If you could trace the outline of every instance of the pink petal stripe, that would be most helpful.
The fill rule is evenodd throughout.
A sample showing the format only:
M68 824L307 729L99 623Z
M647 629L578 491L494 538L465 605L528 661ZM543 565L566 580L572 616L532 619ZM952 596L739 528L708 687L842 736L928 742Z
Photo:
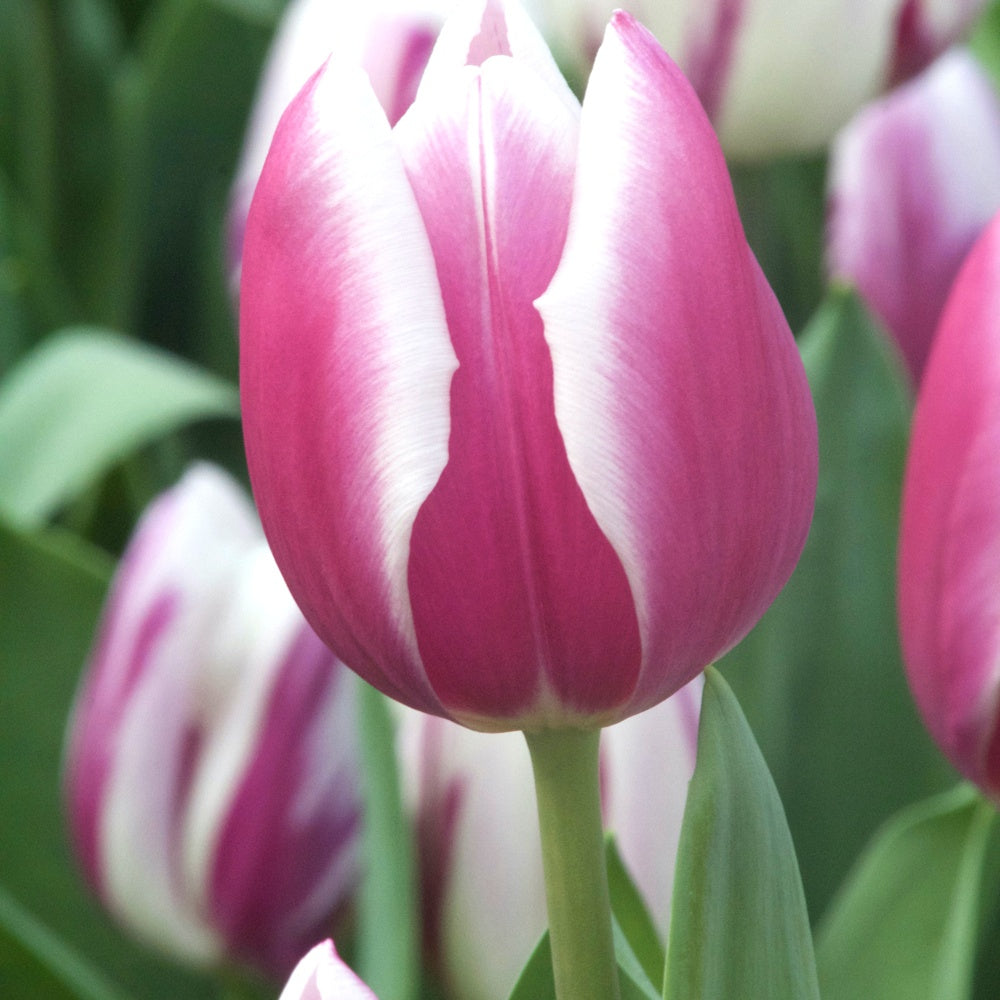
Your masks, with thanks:
M406 580L409 537L416 511L435 483L447 459L449 384L455 365L430 248L387 123L363 72L329 64L304 88L283 117L254 198L247 229L241 302L241 380L248 462L265 530L291 590L314 628L345 662L386 693L425 711L443 711L423 675L413 635Z
M626 14L615 14L596 62L584 104L572 215L565 253L551 286L538 303L554 362L556 414L577 479L595 517L623 561L638 608L643 650L642 674L628 711L638 711L670 695L745 634L772 600L794 567L810 523L816 475L816 427L808 386L792 336L743 236L726 169L716 138L690 86L649 33Z
M280 976L286 976L303 950L317 941L354 884L356 854L352 845L359 833L360 811L357 789L356 760L329 745L353 722L353 675L335 661L313 632L303 626L294 638L274 676L253 749L218 836L209 892L214 921L229 942L230 954L241 955ZM338 782L330 772L331 762L341 774Z
M567 708L583 717L603 714L627 698L636 680L638 639L631 595L619 562L594 521L570 469L553 410L551 363L533 300L547 286L562 251L568 217L577 131L576 117L513 59L494 58L454 76L449 92L442 86L432 102L418 99L396 132L436 258L451 336L461 365L452 385L449 463L420 511L413 530L409 578L418 642L428 678L450 713L473 725L539 724L554 696L564 721Z

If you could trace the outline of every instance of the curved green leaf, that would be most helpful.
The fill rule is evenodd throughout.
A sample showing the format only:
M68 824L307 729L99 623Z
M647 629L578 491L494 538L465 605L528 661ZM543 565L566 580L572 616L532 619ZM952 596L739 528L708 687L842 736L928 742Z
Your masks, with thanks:
M820 1000L806 905L792 842L779 796L738 702L717 670L708 668L699 729L697 765L689 788L678 851L663 997L667 1000L731 1000L745 997L772 1000Z
M103 330L80 327L54 335L22 361L0 385L0 508L12 519L24 524L39 524L122 459L136 449L187 423L213 417L239 417L238 393L234 386L188 363L136 341Z
M970 996L978 933L982 874L996 809L969 786L961 787L905 810L886 824L872 841L832 905L817 934L817 957L824 1000L853 1000L864 995L886 1000L961 1000Z

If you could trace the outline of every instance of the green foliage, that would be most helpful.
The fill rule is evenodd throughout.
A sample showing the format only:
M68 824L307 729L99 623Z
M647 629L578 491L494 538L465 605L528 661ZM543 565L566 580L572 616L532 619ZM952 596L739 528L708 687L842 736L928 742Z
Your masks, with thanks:
M0 508L20 523L40 524L131 452L186 423L210 417L239 417L238 394L233 386L188 363L142 344L102 330L79 328L53 335L28 356L0 386Z
M885 1000L962 1000L971 996L972 976L980 919L980 896L990 836L997 819L995 808L970 787L961 787L905 810L885 825L867 848L818 929L817 956L824 1000L854 1000L865 995Z
M664 1000L731 1000L735 997L766 997L771 1000L819 1000L812 940L794 848L776 788L737 701L718 671L708 668L699 728L697 765L689 789L679 845L663 993Z
M943 788L947 777L939 755L916 716L906 684L898 641L895 604L895 560L900 496L911 403L900 361L852 292L834 288L800 341L818 415L820 468L815 514L803 555L788 585L751 635L720 663L755 732L781 796L798 853L811 912L817 918L869 837L896 809Z

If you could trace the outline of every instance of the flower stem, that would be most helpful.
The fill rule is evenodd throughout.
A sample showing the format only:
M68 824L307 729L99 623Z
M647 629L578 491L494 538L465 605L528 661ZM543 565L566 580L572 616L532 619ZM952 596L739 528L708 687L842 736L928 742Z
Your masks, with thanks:
M558 1000L617 1000L619 993L601 815L598 767L599 730L552 729L525 733L534 771L541 836L552 958Z

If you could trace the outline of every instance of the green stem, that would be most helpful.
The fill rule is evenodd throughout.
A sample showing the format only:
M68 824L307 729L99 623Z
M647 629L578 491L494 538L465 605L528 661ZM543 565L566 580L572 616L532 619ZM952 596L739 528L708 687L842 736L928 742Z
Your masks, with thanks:
M557 997L561 1000L617 1000L619 993L601 815L598 764L600 730L559 729L525 732L534 772L541 835L552 958Z

